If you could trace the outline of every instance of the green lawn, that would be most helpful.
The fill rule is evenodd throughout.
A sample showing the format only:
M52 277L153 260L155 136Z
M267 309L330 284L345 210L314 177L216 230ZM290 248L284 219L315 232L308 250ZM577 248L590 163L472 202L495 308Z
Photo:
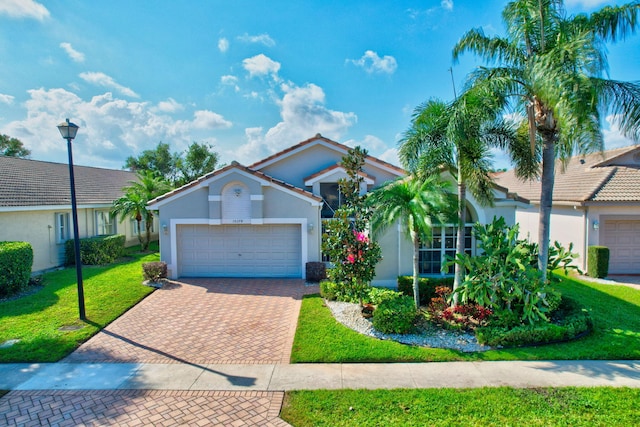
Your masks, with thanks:
M280 417L295 427L318 426L489 426L624 426L640 425L640 413L636 405L640 398L640 390L625 388L547 388L525 389L499 388L482 388L478 389L443 389L347 390L294 391L287 393Z
M52 362L60 360L101 329L149 294L154 289L142 285L142 262L160 260L157 253L131 253L123 261L105 266L83 266L83 278L87 321L83 322L78 319L78 303L75 267L44 274L44 287L36 293L13 300L0 302L0 343L14 339L20 339L18 343L10 347L0 349L0 362ZM81 329L65 331L59 328L78 326Z
M454 350L414 347L368 337L355 332L336 322L319 296L308 296L303 300L291 358L292 363L381 362L411 362L473 360L607 359L640 359L640 291L629 287L596 284L565 278L558 288L566 295L578 300L591 311L595 326L594 332L587 337L567 343L542 346L495 350L473 353L465 353Z

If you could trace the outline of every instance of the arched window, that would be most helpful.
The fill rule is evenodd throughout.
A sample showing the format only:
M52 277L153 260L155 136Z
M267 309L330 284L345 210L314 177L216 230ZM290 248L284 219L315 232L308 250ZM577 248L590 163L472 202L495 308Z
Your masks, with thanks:
M236 224L251 223L251 200L248 187L240 182L231 182L224 187L222 191L222 222L228 224Z
M441 226L433 227L430 241L425 241L421 246L419 253L419 270L420 274L431 275L442 275L441 266L446 257L454 257L456 252L457 240L457 228L452 224ZM469 206L467 206L465 215L466 219L465 228L465 253L473 254L474 244L474 239L472 235L472 228L476 218Z

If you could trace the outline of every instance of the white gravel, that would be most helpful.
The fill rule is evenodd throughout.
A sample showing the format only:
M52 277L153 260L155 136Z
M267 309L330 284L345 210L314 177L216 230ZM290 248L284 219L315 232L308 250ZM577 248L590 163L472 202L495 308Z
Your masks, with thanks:
M428 331L423 334L385 334L378 331L373 328L371 320L364 318L361 314L359 304L324 300L325 304L329 307L335 319L344 325L362 334L385 340L393 340L404 344L435 348L446 348L453 349L465 352L473 352L490 350L491 347L478 344L474 335L470 333L451 331L438 328Z

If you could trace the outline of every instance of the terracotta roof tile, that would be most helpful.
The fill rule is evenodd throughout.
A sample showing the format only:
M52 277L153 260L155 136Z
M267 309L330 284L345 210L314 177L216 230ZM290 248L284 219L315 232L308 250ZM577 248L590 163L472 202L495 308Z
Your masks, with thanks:
M71 204L70 191L69 173L67 164L31 160L4 156L0 156L0 207L58 206ZM123 194L122 188L128 186L130 182L136 179L135 173L127 171L81 166L74 166L74 173L76 192L76 198L79 205L96 204L110 204Z
M640 150L639 146L632 146L581 156L572 157L564 166L558 160L556 167L553 200L569 202L605 201L640 201L640 167L622 166L616 164L616 160L636 150ZM535 202L539 202L541 189L539 180L522 181L515 176L514 169L506 172L495 175L496 182L523 197Z

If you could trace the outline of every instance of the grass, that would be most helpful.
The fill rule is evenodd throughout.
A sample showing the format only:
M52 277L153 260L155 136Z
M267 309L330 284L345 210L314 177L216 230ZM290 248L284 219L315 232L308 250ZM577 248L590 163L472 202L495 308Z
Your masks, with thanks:
M640 291L629 287L589 283L571 278L564 278L558 288L566 295L574 298L590 310L595 324L594 332L586 337L572 342L534 347L503 349L472 353L465 353L454 350L416 347L377 339L362 335L337 323L319 296L308 296L303 300L291 358L292 363L384 362L404 362L502 360L563 360L598 359L605 360L628 359L640 359Z
M625 388L547 388L525 389L501 388L482 388L478 389L443 389L347 390L294 391L286 393L284 405L280 417L295 427L316 426L532 426L591 426L640 425L640 416L636 403L640 398L640 390Z
M43 279L44 286L37 292L16 299L0 302L0 343L14 339L21 340L12 346L0 349L0 362L54 362L60 360L97 332L115 319L154 290L142 285L142 262L159 260L158 253L130 253L123 261L105 266L83 266L83 279L87 322L80 321L78 317L78 303L75 266L44 274ZM70 327L73 330L64 331L59 328Z

